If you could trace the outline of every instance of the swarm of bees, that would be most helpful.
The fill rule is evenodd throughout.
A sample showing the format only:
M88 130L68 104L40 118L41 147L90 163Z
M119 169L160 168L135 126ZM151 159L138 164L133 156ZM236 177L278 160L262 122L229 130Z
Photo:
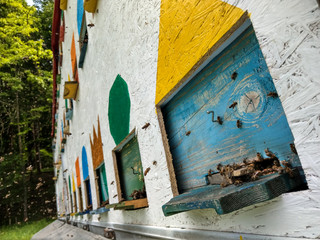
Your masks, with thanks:
M132 197L133 199L134 200L146 198L146 191L144 186L142 190L141 189L137 190L134 190L129 197Z
M275 173L283 174L284 173L288 173L290 177L294 177L294 172L291 165L288 161L281 161L281 165L279 160L274 153L269 150L270 149L265 149L265 154L268 156L265 158L258 152L255 158L250 160L244 159L242 163L235 163L226 165L218 164L217 169L222 177L222 180L220 184L221 187L225 187L232 184L236 185L240 185L245 182L254 181L259 179L259 177ZM212 175L212 170L210 169L208 173L208 177Z

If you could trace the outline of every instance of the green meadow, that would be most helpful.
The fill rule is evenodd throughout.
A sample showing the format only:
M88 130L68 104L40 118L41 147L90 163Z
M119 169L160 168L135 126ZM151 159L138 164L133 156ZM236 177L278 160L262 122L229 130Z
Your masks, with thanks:
M49 219L42 219L42 220L24 223L12 225L10 226L1 226L0 229L0 239L3 240L29 240L34 234L54 221L55 220Z

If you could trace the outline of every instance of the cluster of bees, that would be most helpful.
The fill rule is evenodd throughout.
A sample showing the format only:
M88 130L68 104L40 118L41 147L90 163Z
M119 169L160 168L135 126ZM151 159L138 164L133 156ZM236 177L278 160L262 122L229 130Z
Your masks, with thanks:
M137 190L134 190L129 197L132 197L133 199L134 200L146 198L146 191L144 186L142 190L141 189Z
M262 176L271 174L276 173L282 174L284 173L288 173L290 177L294 177L294 172L291 165L288 161L281 161L281 165L279 160L274 153L265 148L265 153L267 156L267 158L263 158L261 154L257 153L256 157L251 160L244 159L242 163L233 163L231 166L230 164L223 166L222 164L218 164L217 169L222 177L223 180L220 184L221 187L225 187L232 184L239 185L245 182L254 181L258 179ZM209 176L212 176L212 170L210 169L208 173Z

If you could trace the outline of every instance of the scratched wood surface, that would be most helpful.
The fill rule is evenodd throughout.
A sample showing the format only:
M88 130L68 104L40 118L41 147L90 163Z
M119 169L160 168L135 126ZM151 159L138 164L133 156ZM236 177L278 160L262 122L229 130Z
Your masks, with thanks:
M167 104L162 109L166 130L168 137L178 184L179 192L181 193L194 188L206 185L205 176L210 168L215 170L218 163L226 164L243 161L243 159L254 157L258 151L263 155L266 148L275 153L280 160L291 160L294 166L301 166L298 156L291 152L290 145L294 140L286 119L279 97L268 97L269 92L276 92L273 81L270 75L252 27L250 27L198 74ZM223 123L212 122L212 113L207 114L208 111L214 111L214 118L221 117ZM241 128L237 128L237 120L240 120L242 124ZM228 108L233 102L238 102L234 108ZM237 76L233 81L232 76L235 71Z
M131 193L135 190L142 190L144 186L143 170L142 167L141 160L138 143L137 137L133 137L122 149L122 151L116 152L117 158L118 172L120 181L122 196L125 200L132 200Z
M288 174L281 175L277 174L267 175L255 182L249 182L239 186L231 185L225 188L221 188L217 185L211 185L191 190L172 199L162 207L165 215L168 216L181 212L197 209L214 208L218 214L226 214L244 207L272 199L284 193L297 188L302 184L302 180L299 174L295 174L295 178L291 178Z

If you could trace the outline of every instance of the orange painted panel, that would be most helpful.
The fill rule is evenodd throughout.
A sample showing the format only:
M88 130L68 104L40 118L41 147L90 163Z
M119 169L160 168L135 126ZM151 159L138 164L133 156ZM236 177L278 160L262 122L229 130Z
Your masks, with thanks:
M95 169L104 161L103 154L102 142L100 126L99 117L98 118L98 133L97 135L94 125L93 128L93 141L90 134L90 142L92 155L93 167Z
M78 187L80 187L81 183L80 173L79 158L78 156L75 163L76 172L77 186Z
M75 75L77 66L76 55L76 50L75 43L74 32L72 36L71 51L71 60L72 68L73 76Z

